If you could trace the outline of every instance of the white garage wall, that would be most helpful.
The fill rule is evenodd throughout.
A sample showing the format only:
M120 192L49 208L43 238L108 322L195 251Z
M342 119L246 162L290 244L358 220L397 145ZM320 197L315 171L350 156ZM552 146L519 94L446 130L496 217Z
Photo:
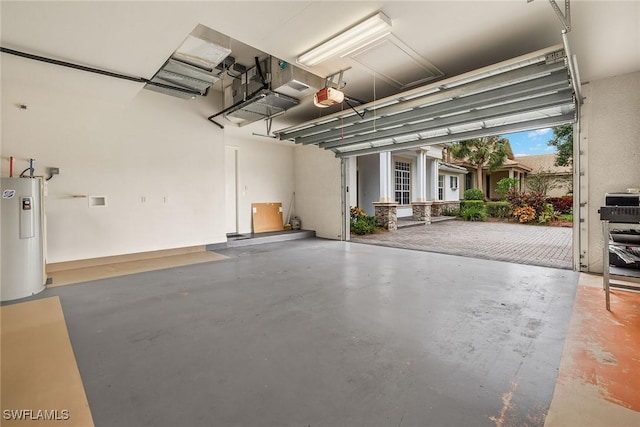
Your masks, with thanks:
M294 147L292 143L279 141L261 136L253 136L251 130L258 132L264 132L264 122L259 122L249 127L238 128L231 126L226 126L224 131L226 145L237 149L238 203L238 232L243 233L250 233L252 229L252 218L251 203L279 202L283 204L283 219L286 223L295 185L294 176Z
M588 271L602 273L602 250L603 240L598 209L604 202L605 193L610 192L623 191L631 187L640 187L640 71L613 78L593 81L583 87L585 99L583 119L587 121L586 125L587 133L580 138L586 139L588 186Z
M187 101L143 90L125 105L114 105L101 98L61 90L55 92L27 83L2 86L2 176L8 176L8 156L19 158L13 171L25 169L27 158L36 158L36 174L45 174L48 166L60 167L60 174L49 181L46 202L48 229L47 259L49 263L205 244L225 241L224 224L224 189L224 139L222 131L206 120L206 115L215 109L213 97ZM106 196L107 207L89 207L87 196ZM98 77L108 85L113 84L113 79ZM25 102L29 108L23 111L16 106Z
M315 230L318 237L333 239L341 239L341 223L342 219L341 208L341 163L331 151L323 150L313 146L296 146L294 155L295 173L295 213L301 220L303 229Z

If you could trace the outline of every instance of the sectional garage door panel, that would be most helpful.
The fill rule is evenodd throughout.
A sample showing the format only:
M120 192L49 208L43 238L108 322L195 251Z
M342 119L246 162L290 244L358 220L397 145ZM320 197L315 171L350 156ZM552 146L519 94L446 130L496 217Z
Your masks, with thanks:
M313 145L334 151L338 157L348 157L386 151L392 151L537 128L554 126L575 121L576 112L575 97L571 83L567 59L562 44L488 67L414 89L357 107L357 112L349 110L275 132L280 139L293 141L298 144Z

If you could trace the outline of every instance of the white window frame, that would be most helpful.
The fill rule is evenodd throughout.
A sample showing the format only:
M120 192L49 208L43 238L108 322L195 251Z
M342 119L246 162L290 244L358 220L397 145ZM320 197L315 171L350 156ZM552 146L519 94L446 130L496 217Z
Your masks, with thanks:
M444 200L445 198L445 175L439 174L438 177L438 200Z
M400 205L410 205L411 201L411 162L401 159L394 159L394 200Z

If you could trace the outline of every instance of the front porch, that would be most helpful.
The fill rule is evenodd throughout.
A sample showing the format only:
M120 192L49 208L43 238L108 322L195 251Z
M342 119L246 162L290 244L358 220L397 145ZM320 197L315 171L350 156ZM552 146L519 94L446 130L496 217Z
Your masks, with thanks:
M351 194L350 205L360 207L369 215L375 216L379 226L389 230L395 230L406 226L427 225L450 211L460 209L458 175L462 176L466 170L441 162L443 148L430 146L415 150L396 153L387 152L359 157L356 164L354 158L351 167L357 170L357 194Z
M448 215L449 212L460 210L460 201L429 201L427 202L414 202L411 204L412 216L398 216L398 206L394 203L374 203L375 213L378 225L388 230L393 230L420 225L428 225L437 222L455 219L457 216Z

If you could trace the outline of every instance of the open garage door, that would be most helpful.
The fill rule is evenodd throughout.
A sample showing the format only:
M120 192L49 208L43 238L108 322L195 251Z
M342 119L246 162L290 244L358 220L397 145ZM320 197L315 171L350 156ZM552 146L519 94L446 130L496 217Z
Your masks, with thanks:
M555 126L570 123L577 124L580 113L580 89L575 62L565 45L557 45L461 75L436 82L301 124L274 132L278 138L304 145L314 145L333 152L342 159L343 191L343 238L349 239L348 223L349 189L356 184L350 181L354 158L366 155L427 147L431 145ZM580 244L577 227L581 213L576 208L580 195L580 176L574 172L574 212L578 213L574 220L574 259L578 261ZM579 164L574 164L574 168L579 171ZM579 263L575 261L574 266L578 270Z
M338 157L349 157L382 152L400 150L481 137L555 126L576 121L576 102L569 72L569 60L562 45L552 47L461 75L404 92L360 106L275 132L280 139L293 141L298 144L313 145L334 151Z

